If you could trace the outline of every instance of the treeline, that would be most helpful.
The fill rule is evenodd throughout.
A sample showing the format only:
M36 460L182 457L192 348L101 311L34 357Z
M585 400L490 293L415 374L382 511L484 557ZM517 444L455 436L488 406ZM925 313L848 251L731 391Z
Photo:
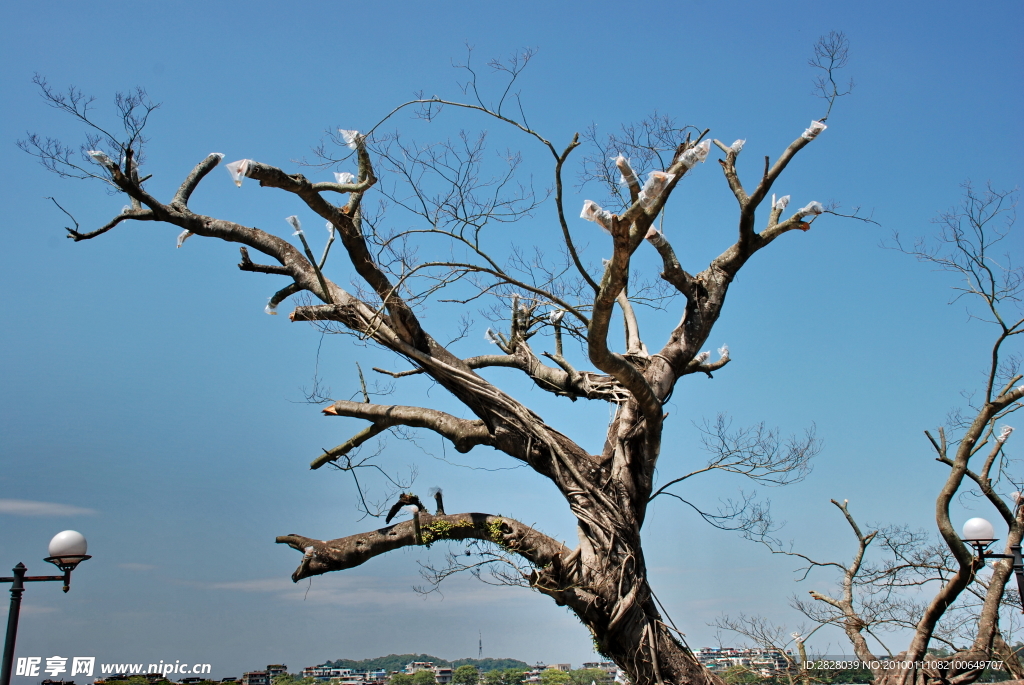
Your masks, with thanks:
M333 667L368 671L383 670L389 673L393 671L401 671L409 663L418 661L423 662L433 662L435 666L456 668L463 665L473 666L482 672L498 670L518 669L529 670L531 666L519 660L504 658L500 659L490 658L477 659L465 658L452 661L426 654L390 654L390 655L361 660L342 659L326 662Z

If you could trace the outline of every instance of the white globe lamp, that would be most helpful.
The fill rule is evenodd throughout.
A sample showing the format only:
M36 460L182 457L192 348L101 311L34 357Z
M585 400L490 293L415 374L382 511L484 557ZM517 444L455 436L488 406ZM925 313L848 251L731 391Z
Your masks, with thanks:
M996 540L993 525L985 519L976 517L968 520L964 525L962 531L962 540L973 543L990 543Z

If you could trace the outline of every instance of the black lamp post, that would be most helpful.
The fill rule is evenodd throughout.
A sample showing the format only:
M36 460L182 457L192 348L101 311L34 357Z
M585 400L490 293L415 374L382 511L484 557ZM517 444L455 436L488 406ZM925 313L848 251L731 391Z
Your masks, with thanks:
M43 559L57 566L65 573L60 576L25 576L27 569L21 562L13 569L14 577L0 577L0 582L12 582L10 606L0 679L0 685L10 685L22 594L25 582L54 581L63 581L63 592L69 592L71 573L81 561L91 558L87 553L87 541L79 532L68 530L57 534L49 544L49 557Z
M1019 595L1024 603L1024 559L1022 559L1022 549L1020 544L1010 545L1011 555L1001 554L986 551L996 540L993 526L990 522L982 518L972 518L965 523L962 532L962 540L974 547L979 559L1011 559L1013 571L1017 581Z

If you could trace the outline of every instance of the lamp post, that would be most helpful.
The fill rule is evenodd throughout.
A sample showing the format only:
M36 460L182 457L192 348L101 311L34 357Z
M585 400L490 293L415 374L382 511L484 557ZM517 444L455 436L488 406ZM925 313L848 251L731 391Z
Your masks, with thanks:
M1019 543L1010 546L1011 554L1001 554L985 551L996 541L993 525L984 518L973 518L964 523L961 540L973 546L979 559L1012 559L1012 569L1016 578L1020 597L1024 600L1024 559L1022 559L1022 549Z
M13 569L14 577L0 577L0 582L12 583L10 606L0 679L0 685L10 685L21 600L25 582L54 581L64 581L63 590L66 594L70 588L71 573L81 561L91 558L87 553L87 542L84 536L76 531L67 530L57 534L50 542L48 549L50 556L44 559L60 568L65 573L60 576L25 576L27 569L20 561Z

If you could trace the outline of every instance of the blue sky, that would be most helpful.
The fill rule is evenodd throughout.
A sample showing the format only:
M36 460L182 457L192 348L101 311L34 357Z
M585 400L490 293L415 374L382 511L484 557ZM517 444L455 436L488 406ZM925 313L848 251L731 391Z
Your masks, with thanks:
M712 380L690 377L676 391L660 472L665 477L701 460L693 424L727 410L740 424L765 421L793 434L814 422L826 446L807 481L770 493L788 540L820 557L846 558L853 539L828 500L848 498L860 520L928 527L936 489L943 478L922 437L979 382L989 333L949 301L950 278L878 244L891 232L925 235L935 214L957 202L963 180L1009 189L1023 180L1021 3L884 2L477 3L221 3L5 4L2 11L0 177L5 207L5 324L0 330L4 375L0 390L0 499L63 504L49 516L0 508L0 566L43 571L46 542L57 531L73 527L88 536L92 555L65 597L56 584L31 586L25 595L18 655L94 655L101 661L183 660L212 663L218 678L283 660L294 670L327 659L422 651L446 658L474 656L482 632L485 655L578 664L594 657L585 628L542 596L457 578L434 597L416 595L418 563L442 552L404 551L294 587L288 579L299 555L272 542L286 532L330 539L362 530L351 485L339 474L307 470L309 459L358 430L358 422L326 418L301 400L317 368L338 398L356 391L355 365L396 367L393 357L315 331L262 313L274 277L238 272L234 248L195 237L177 251L173 227L130 225L79 245L62 238L65 219L44 196L55 196L86 226L101 225L124 204L96 184L59 180L14 147L30 131L78 142L83 131L39 100L32 74L97 95L98 116L110 116L113 94L141 84L161 104L149 128L151 189L166 198L193 165L213 150L293 169L328 127L366 129L416 91L454 97L467 41L479 63L529 46L539 49L520 85L531 124L560 147L593 122L604 132L658 111L727 141L747 138L740 171L749 177L822 113L806 62L817 36L837 28L850 36L855 93L839 102L826 132L800 155L777 187L798 203L833 199L870 211L883 227L825 217L808 234L787 234L743 269L711 341L730 344L735 361ZM710 622L723 613L763 614L793 626L787 596L829 586L827 574L795 585L792 561L705 525L678 507L658 501L644 530L654 588L694 647L718 643ZM418 468L417 491L441 484L449 511L491 511L521 518L564 540L575 539L572 520L551 486L525 470L483 471L513 465L490 453L443 457L439 442L425 438L419 447L392 441L383 457L391 469ZM687 268L700 269L732 240L735 206L715 165L709 162L674 194L665 226ZM284 217L303 210L289 198L247 182L239 191L217 170L194 196L197 211L285 231ZM544 150L479 118L451 112L433 128L400 116L391 125L426 141L462 129L491 131L493 147L521 148L538 188L551 177ZM494 373L590 450L599 449L608 407L555 402L508 376ZM554 226L550 203L507 237L518 244L543 243ZM694 495L710 506L748 484L712 478ZM399 387L394 401L449 401L415 380ZM596 260L606 248L590 223L572 225ZM648 315L650 340L660 341L678 315ZM459 350L468 356L486 351L481 322ZM837 652L844 644L833 634L815 646ZM597 191L573 188L570 209ZM436 326L443 331L451 310L436 307ZM349 280L340 262L333 278Z

